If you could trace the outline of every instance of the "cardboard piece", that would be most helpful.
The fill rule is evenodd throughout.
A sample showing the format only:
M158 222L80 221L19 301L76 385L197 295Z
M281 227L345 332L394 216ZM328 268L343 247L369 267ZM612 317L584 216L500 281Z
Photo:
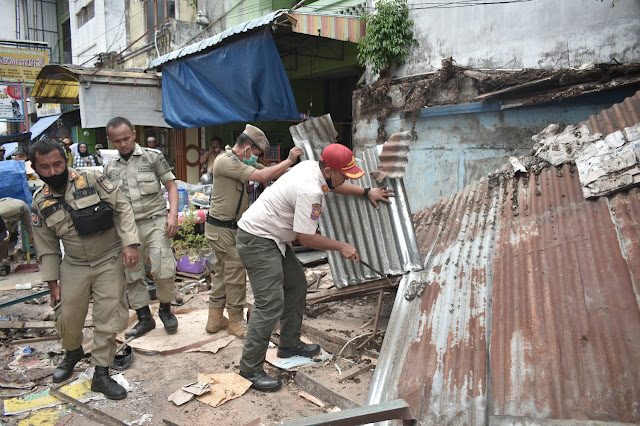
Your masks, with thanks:
M191 393L197 396L210 392L211 388L211 384L209 383L208 383L195 382L184 386L180 389L186 392Z
M235 335L228 335L228 336L220 338L209 343L207 343L199 347L187 350L186 352L210 352L215 354L221 349L227 346L231 342L235 339Z
M167 334L162 327L157 327L144 335L135 339L128 344L137 351L149 354L159 354L168 355L183 352L210 343L228 336L227 331L220 331L214 334L210 334L206 332L205 328L208 317L208 309L195 309L191 310L175 311L179 324L179 332L174 334Z
M214 407L217 407L228 401L242 396L250 387L252 383L238 374L234 373L223 373L219 374L198 374L198 382L211 383L211 392L196 397L198 401L205 403Z
M176 406L180 406L188 402L194 398L196 396L192 393L191 393L181 390L183 389L179 389L176 391L168 396L168 401L173 402Z

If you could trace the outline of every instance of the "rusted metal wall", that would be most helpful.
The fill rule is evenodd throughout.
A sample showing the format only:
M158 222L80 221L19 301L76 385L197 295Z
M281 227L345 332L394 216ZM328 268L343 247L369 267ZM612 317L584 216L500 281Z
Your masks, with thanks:
M493 384L493 415L522 416L536 418L569 419L634 422L640 420L640 312L633 286L634 276L622 247L637 251L639 240L627 232L639 218L631 209L618 217L605 196L589 202L583 199L577 172L569 164L559 169L546 169L542 173L502 182L504 214L499 221L494 257L491 365ZM617 205L627 199L637 210L638 188L615 197ZM621 238L616 222L629 238Z
M414 216L416 233L427 268L421 278L405 283L403 300L396 300L367 403L404 397L424 424L483 424L511 417L640 422L640 305L638 300L640 275L640 188L585 202L575 168L569 165L540 172L497 178L474 184Z

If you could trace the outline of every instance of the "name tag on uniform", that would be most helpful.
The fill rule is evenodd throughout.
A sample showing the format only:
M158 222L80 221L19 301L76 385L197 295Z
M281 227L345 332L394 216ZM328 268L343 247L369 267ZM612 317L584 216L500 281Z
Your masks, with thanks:
M54 213L58 211L62 208L62 206L59 202L52 200L46 200L39 203L39 206L42 214L44 218L46 218L50 216Z
M138 172L153 172L153 170L152 166L148 165L150 166L141 166L138 168Z
M89 196L95 194L96 192L94 187L87 187L85 188L74 192L73 196L75 200Z

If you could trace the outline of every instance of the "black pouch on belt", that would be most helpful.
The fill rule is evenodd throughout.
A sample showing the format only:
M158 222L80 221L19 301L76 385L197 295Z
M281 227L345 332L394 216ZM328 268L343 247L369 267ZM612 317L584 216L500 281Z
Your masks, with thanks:
M107 202L101 201L94 205L81 209L75 210L62 198L56 197L70 214L75 228L79 236L89 236L114 228L113 211Z

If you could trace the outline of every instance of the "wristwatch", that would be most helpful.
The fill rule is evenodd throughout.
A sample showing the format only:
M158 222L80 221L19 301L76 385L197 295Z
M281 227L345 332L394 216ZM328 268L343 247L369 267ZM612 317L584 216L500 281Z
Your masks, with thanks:
M368 197L368 194L371 188L369 187L364 187L364 191L363 195L364 197Z

